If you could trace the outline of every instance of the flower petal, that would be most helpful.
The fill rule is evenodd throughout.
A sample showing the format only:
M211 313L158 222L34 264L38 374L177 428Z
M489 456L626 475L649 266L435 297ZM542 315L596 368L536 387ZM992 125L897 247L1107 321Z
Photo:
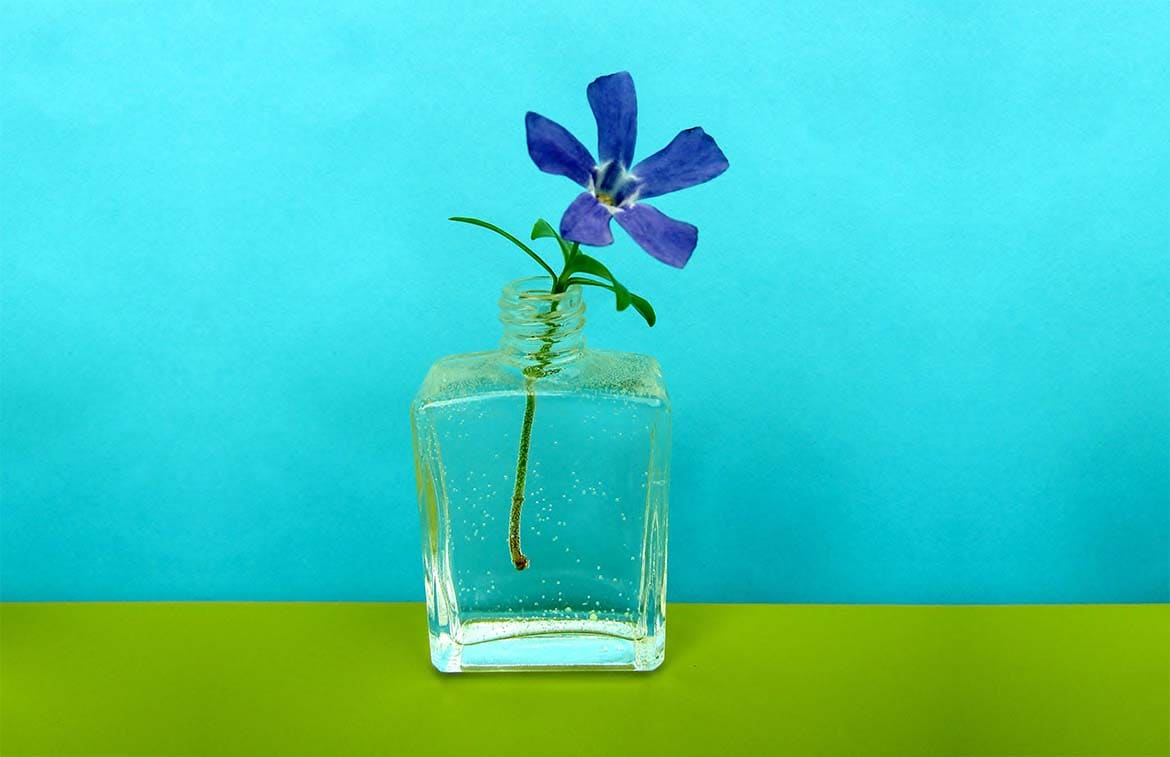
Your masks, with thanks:
M646 198L657 196L703 183L718 176L728 168L728 161L712 137L699 126L681 132L664 148L640 162L631 172L641 183L639 197Z
M613 214L590 193L586 192L578 195L564 213L560 226L560 233L564 238L591 246L604 246L613 243L613 237L609 226Z
M631 165L635 147L637 127L637 108L636 95L632 78L629 73L624 71L595 79L587 88L587 96L596 120L598 129L598 151L600 163L616 159L625 169Z
M680 268L684 267L697 245L698 229L691 224L672 219L649 205L638 203L617 213L616 218L618 222L644 250L657 259L672 266Z
M587 149L570 132L560 125L534 112L528 112L525 119L528 149L530 156L539 169L545 172L566 176L582 186L588 186L595 162Z

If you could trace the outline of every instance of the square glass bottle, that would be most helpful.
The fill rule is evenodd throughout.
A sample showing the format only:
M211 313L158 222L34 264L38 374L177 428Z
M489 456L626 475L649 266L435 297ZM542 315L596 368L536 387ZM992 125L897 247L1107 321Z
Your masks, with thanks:
M442 358L431 367L413 404L412 417L432 663L441 671L553 669L567 668L653 670L664 658L670 415L669 401L656 360L642 355L586 349L583 333L585 305L578 285L553 296L542 277L509 283L500 300L504 337L498 350Z

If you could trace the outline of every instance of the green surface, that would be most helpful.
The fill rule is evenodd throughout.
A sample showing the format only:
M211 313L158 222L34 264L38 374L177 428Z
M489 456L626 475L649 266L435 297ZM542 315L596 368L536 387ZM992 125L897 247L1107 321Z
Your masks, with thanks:
M911 607L732 605L671 605L667 662L656 673L587 673L440 675L428 662L424 608L414 604L10 604L0 607L0 750L4 754L475 755L626 754L761 754L936 755L1167 755L1170 751L1170 617L1169 606Z

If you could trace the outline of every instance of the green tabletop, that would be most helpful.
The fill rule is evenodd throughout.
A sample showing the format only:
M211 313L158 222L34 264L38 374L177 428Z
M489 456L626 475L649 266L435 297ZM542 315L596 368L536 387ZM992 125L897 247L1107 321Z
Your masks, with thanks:
M417 604L152 603L148 604L8 604L0 606L0 752L5 754L293 755L624 755L842 754L847 755L1170 755L1170 606L944 607L740 605L670 605L667 662L654 673L438 674L428 661L424 608Z

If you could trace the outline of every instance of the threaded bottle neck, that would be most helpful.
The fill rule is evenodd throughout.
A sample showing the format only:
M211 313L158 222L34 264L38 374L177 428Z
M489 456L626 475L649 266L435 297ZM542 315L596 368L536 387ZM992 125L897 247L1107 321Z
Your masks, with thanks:
M505 286L500 301L500 319L503 325L501 349L508 359L525 370L526 375L534 377L553 372L580 355L584 348L585 305L580 286L572 286L564 293L550 294L549 280L545 277L532 277L514 281Z

